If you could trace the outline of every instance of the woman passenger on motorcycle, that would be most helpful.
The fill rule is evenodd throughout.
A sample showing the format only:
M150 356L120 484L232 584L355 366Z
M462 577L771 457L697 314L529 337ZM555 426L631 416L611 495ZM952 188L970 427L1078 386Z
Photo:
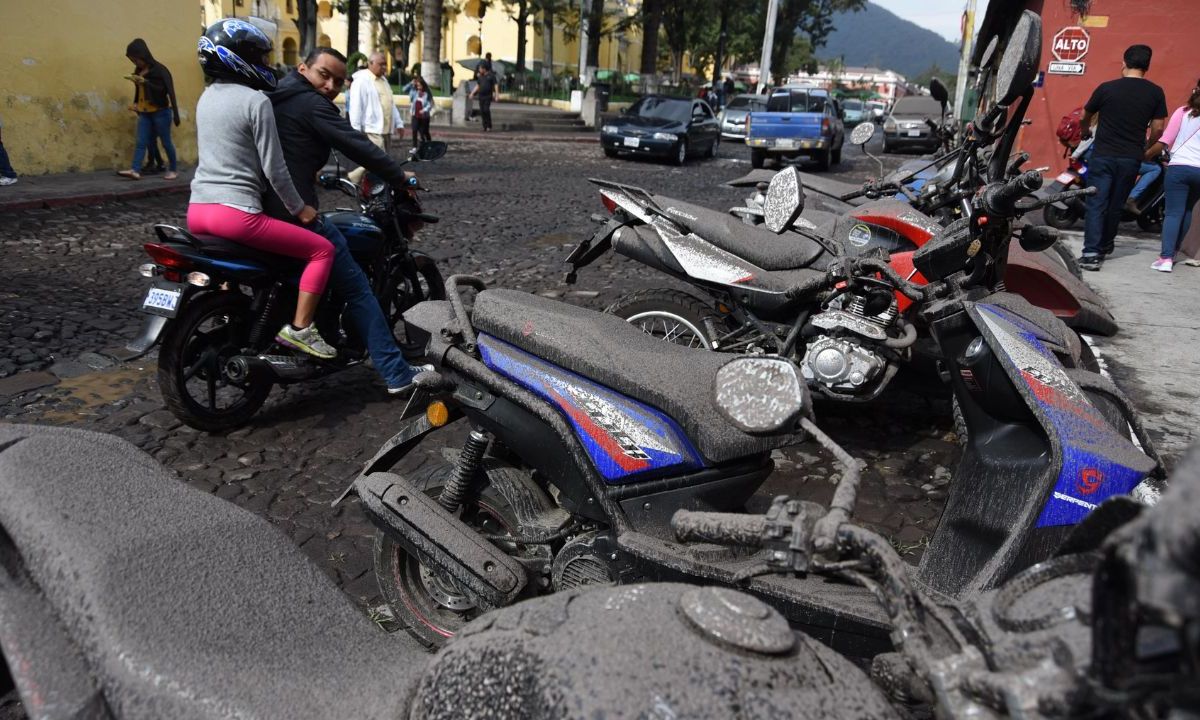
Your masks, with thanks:
M242 19L225 19L212 24L199 42L199 59L205 74L212 82L199 99L196 114L199 160L192 183L187 225L193 233L216 235L259 250L307 260L299 282L299 296L293 322L282 327L275 341L325 360L336 356L336 350L322 339L312 321L333 265L334 248L327 239L302 227L270 217L264 213L261 198L268 184L303 225L316 220L316 209L305 204L294 187L282 153L271 102L261 91L275 88L276 77L266 63L273 44L261 30Z
M1164 182L1165 214L1163 223L1160 258L1150 267L1161 272L1171 272L1180 240L1187 234L1191 224L1193 208L1200 200L1200 80L1185 104L1173 113L1160 140L1152 145L1146 152L1147 159L1157 156L1165 148L1169 148L1170 158Z

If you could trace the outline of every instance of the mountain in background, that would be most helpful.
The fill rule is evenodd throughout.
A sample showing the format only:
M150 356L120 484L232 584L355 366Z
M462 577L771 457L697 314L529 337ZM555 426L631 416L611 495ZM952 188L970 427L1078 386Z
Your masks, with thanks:
M825 45L817 50L816 55L823 60L843 56L845 66L861 67L866 66L893 70L912 80L936 64L940 69L953 73L957 70L959 55L957 46L936 33L900 18L882 7L868 3L863 11L838 13L833 18L833 29Z

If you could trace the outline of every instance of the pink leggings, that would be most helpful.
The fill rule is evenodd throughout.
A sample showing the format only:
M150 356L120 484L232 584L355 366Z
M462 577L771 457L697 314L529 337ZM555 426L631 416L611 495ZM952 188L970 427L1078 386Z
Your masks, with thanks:
M300 226L269 217L263 213L248 213L222 204L189 204L187 219L189 232L217 236L258 250L308 260L298 285L301 291L319 295L323 293L332 268L335 251L329 240Z

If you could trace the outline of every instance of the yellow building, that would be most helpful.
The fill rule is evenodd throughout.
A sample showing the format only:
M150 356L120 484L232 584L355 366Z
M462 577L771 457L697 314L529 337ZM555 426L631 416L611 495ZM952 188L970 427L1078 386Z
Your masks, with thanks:
M123 77L132 72L133 66L125 57L126 45L136 37L144 38L155 57L172 71L183 124L172 132L181 162L195 163L194 107L204 84L196 56L199 19L194 0L120 0L121 12L116 14L109 3L92 0L44 0L36 3L0 0L0 67L4 67L4 79L0 86L0 119L3 123L3 140L16 172L24 174L128 168L132 157L136 116L128 108L133 98L133 85Z
M196 59L196 42L204 27L222 17L258 16L274 25L277 63L293 66L301 60L295 0L119 0L118 4L101 0L46 0L36 3L0 0L0 66L6 69L0 88L0 120L3 124L3 140L18 174L127 169L132 157L136 116L129 108L134 90L125 77L133 68L124 55L127 44L136 37L144 38L156 58L172 70L183 124L171 133L181 162L191 165L196 159L194 108L203 87L203 76ZM499 1L482 13L480 0L448 3L444 19L442 57L454 67L456 84L471 74L458 63L491 52L495 59L515 64L517 53L517 26ZM602 39L598 67L624 73L638 70L642 45L635 32ZM346 51L347 27L345 17L333 10L329 0L318 0L318 43ZM555 73L578 70L579 39L567 39L562 24L555 25L552 65ZM526 65L532 70L543 66L541 23L532 17L526 38ZM360 21L360 52L373 51L378 32L365 10ZM611 12L634 13L637 2L610 1ZM420 32L406 59L408 67L421 59Z

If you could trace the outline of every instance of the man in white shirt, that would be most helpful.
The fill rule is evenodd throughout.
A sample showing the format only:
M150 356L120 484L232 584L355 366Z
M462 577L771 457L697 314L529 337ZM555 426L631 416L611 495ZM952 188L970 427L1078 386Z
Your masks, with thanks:
M376 52L370 56L367 68L354 73L348 97L350 124L356 129L366 134L373 143L386 151L389 147L389 138L394 134L399 135L404 127L400 114L394 102L392 90L385 77L386 57L384 53ZM365 173L365 169L360 167L348 173L349 179L357 184Z

